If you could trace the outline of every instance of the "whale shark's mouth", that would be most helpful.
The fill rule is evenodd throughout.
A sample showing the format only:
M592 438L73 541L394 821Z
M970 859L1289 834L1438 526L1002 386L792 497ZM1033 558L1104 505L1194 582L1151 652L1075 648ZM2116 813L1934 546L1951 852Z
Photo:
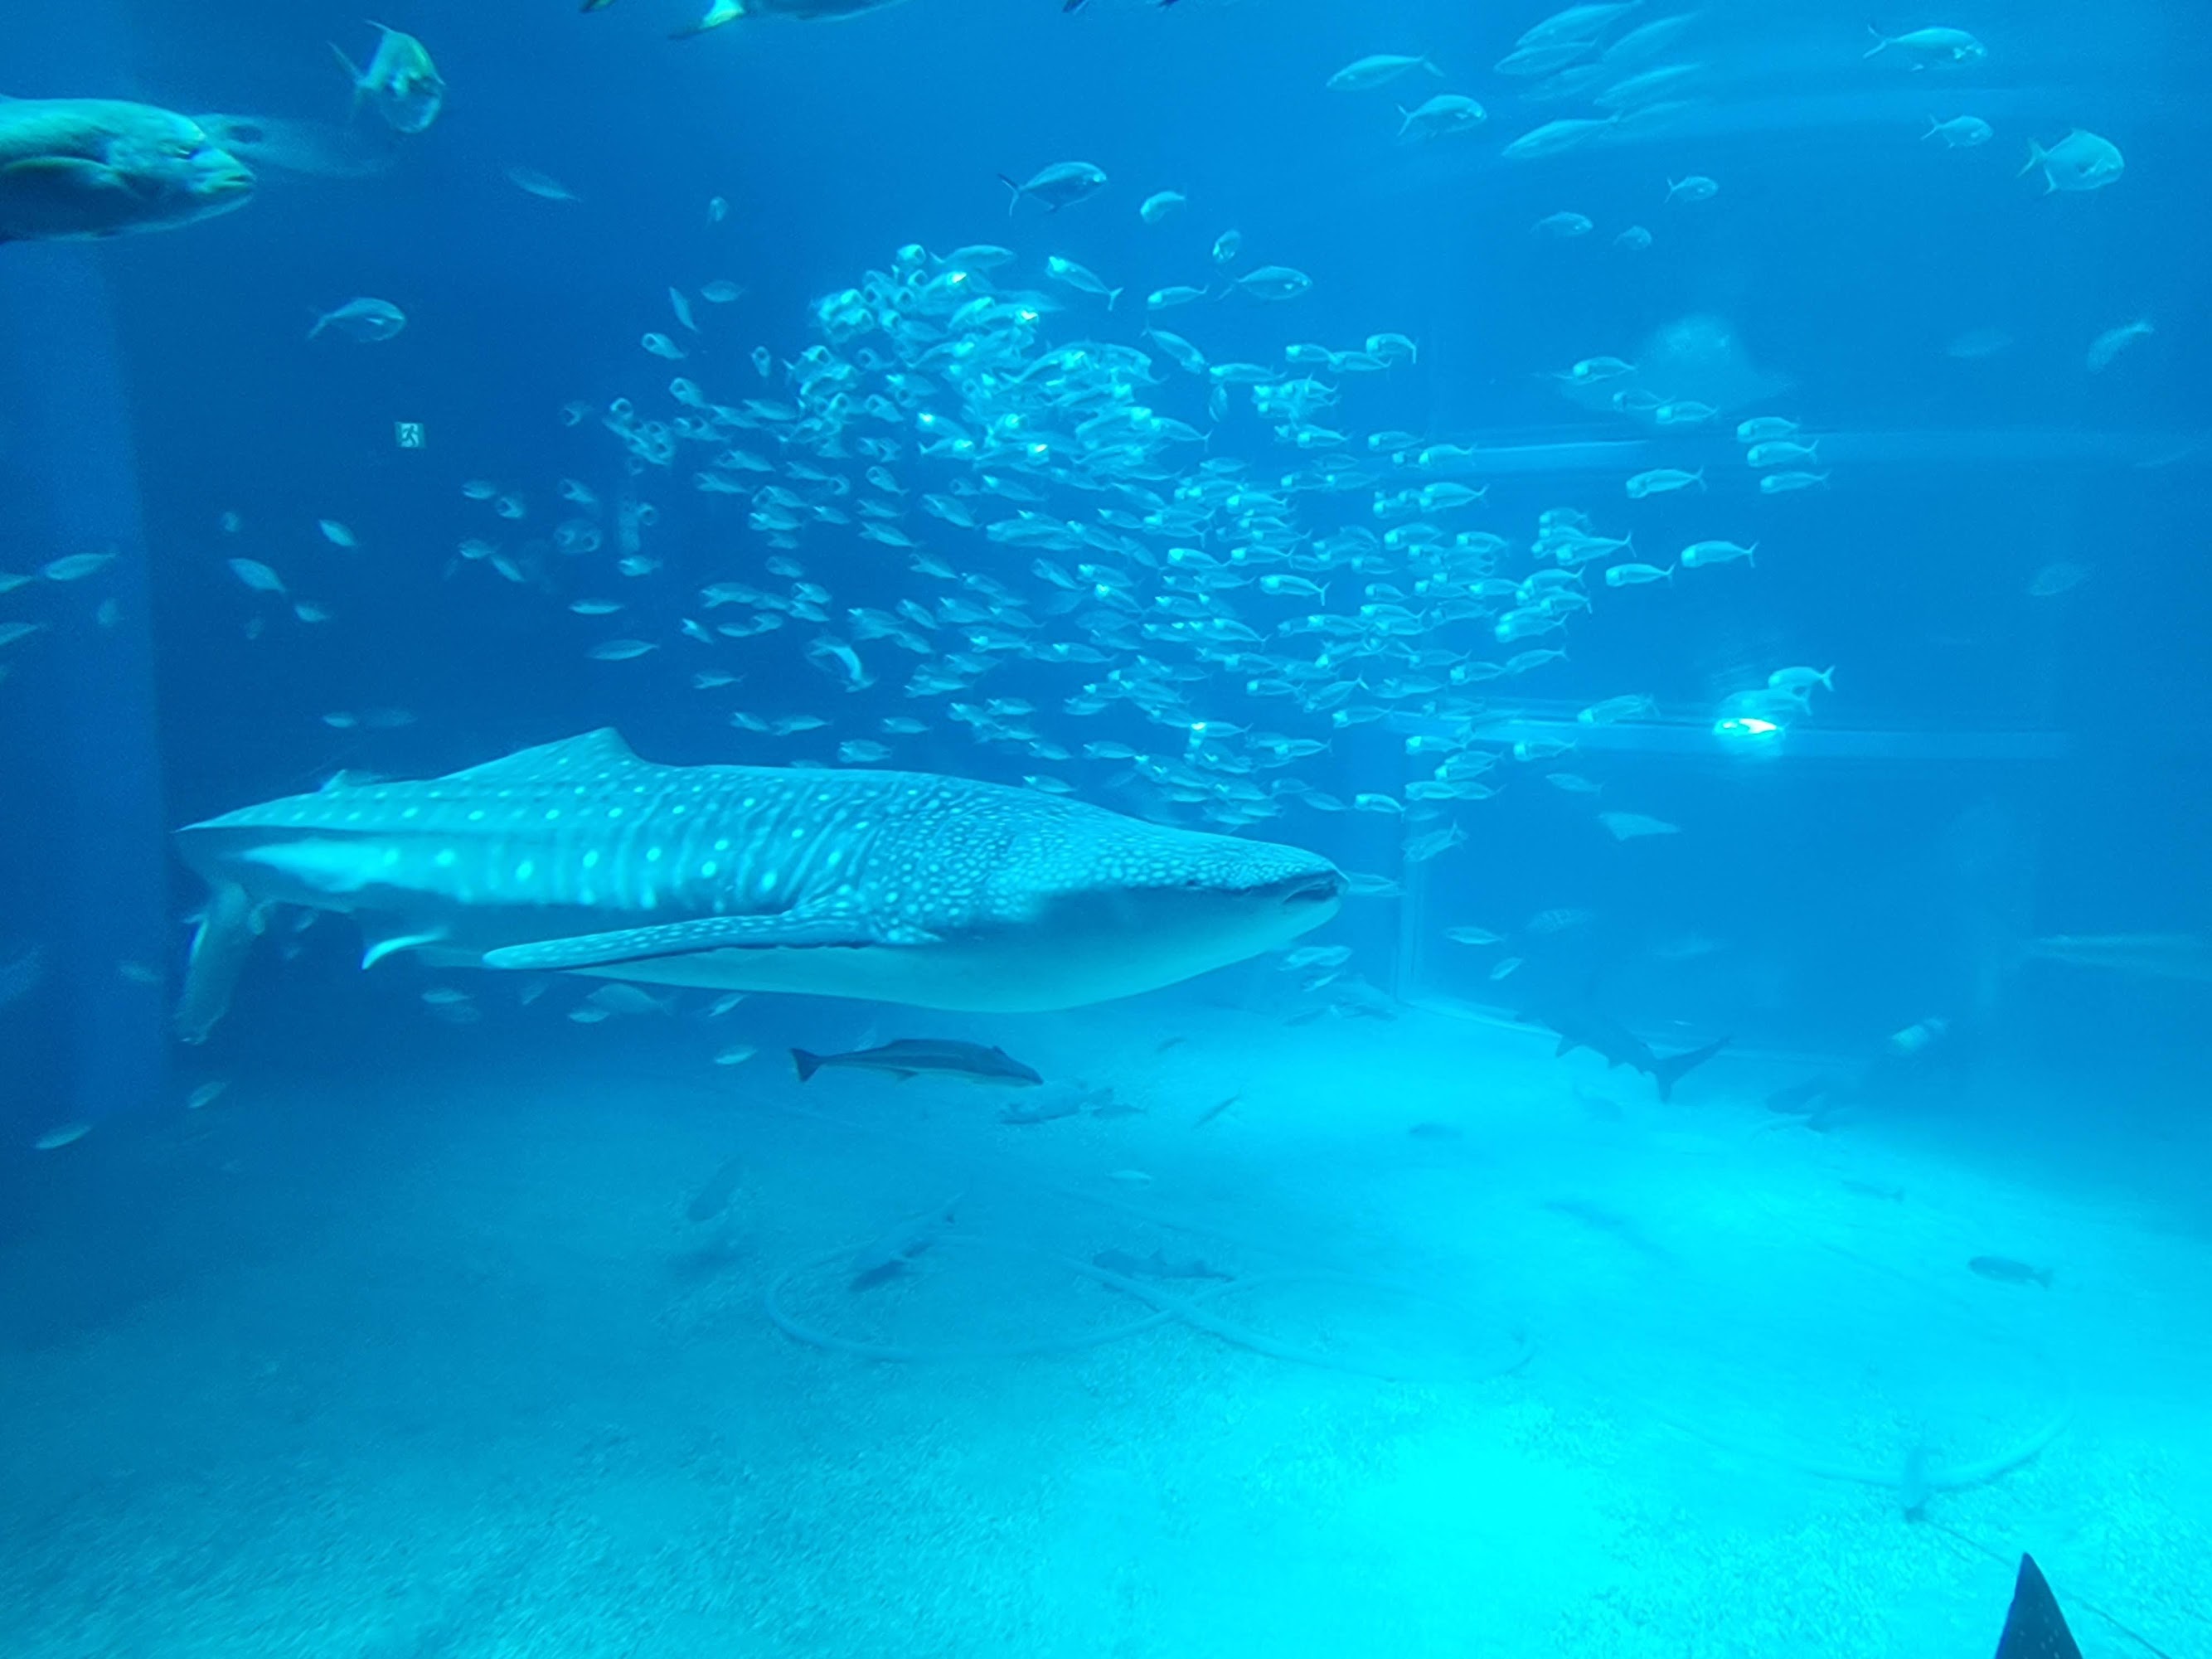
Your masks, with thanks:
M1288 884L1281 896L1283 902L1289 908L1336 903L1343 896L1344 881L1340 873L1332 872L1298 878Z

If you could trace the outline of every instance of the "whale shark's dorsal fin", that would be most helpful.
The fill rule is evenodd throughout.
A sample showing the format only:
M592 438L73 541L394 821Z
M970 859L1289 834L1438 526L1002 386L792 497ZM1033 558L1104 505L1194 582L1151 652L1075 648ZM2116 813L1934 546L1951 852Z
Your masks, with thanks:
M644 764L614 729L608 727L533 747L450 775L454 779L511 781L598 773Z
M2081 1650L2069 1631L2052 1590L2032 1556L2022 1554L2015 1590L1996 1659L2081 1659Z

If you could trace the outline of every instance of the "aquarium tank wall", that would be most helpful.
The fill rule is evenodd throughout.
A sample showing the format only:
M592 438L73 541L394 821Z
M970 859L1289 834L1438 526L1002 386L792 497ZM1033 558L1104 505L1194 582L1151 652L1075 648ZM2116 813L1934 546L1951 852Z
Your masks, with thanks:
M1891 14L1736 0L1462 7L1427 0L495 0L470 8L97 0L12 17L0 105L0 1646L30 1659L244 1656L1922 1656L2210 1654L2212 899L2204 100L2212 29L2182 6L1960 3Z

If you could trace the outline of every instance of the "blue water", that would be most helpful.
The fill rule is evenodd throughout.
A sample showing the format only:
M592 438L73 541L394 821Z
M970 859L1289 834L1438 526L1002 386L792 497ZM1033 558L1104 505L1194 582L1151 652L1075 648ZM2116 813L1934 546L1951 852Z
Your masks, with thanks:
M690 0L392 8L450 88L428 130L403 136L349 97L327 41L365 61L375 33L344 7L100 3L14 21L0 92L216 112L258 177L245 209L145 235L0 246L0 1635L20 1655L1987 1654L2023 1551L2039 1559L2087 1654L2212 1654L2207 1085L2212 935L2204 217L2198 204L2212 34L2177 7L1960 4L1873 22L1969 31L1987 57L1918 68L1849 9L1718 0L1652 52L1576 86L1494 70L1543 9L1273 0L911 0L841 22L756 17L680 42ZM610 1007L584 982L389 961L364 974L351 921L280 912L204 1047L167 1030L200 890L163 831L352 774L424 779L605 726L655 762L818 767L865 740L899 768L1065 790L1115 812L1311 848L1370 889L1297 945L1130 1000L1007 1016L691 988ZM981 243L1013 251L992 287L1048 298L1015 362L1088 342L1150 353L1136 401L1204 434L1147 459L1140 486L1279 488L1297 546L1418 520L1504 538L1496 574L1528 577L1540 514L1570 508L1631 550L1581 566L1589 607L1518 643L1434 611L1404 558L1326 572L1327 601L1218 592L1260 654L1313 664L1322 641L1277 624L1405 604L1434 662L1334 657L1370 720L1249 692L1274 666L1096 623L1033 563L1117 568L1153 617L1179 544L1225 560L1249 531L1137 532L1139 554L1008 546L922 509L934 494L992 520L1140 506L1069 482L1071 413L1052 459L921 454L911 409L848 432L891 443L896 497L776 419L647 464L613 429L753 398L797 405L810 350L880 388L888 332L832 339L817 307ZM1100 645L1104 662L1000 654L959 691L907 694L922 655L856 632L850 612L982 597L1001 583L1047 639ZM1000 1045L1048 1078L1042 1095L834 1071L802 1087L784 1059L911 1036ZM1337 390L1304 444L1148 340L1146 325ZM1568 155L1516 160L1505 145L1632 73L1671 65L1680 94ZM1659 362L1711 415L1680 427L1560 389L1571 364ZM1546 1030L1570 1009L1666 1056L1729 1039L1673 1096ZM1769 741L1726 738L1724 702L1793 665L1834 672ZM1797 422L1824 483L1767 495L1734 430L1757 416ZM2124 153L2116 183L2047 194L2022 161L2079 127ZM1494 799L1420 803L1413 738L1493 757ZM1312 278L1291 301L1214 297L1148 316L1144 296L1272 264ZM1143 657L1189 670L1174 718L1083 700ZM1106 188L1054 213L1000 184L1073 159L1104 169ZM1714 538L1758 557L1616 587L1601 573ZM1484 104L1475 131L1401 143L1399 106L1449 91ZM405 313L393 339L306 338L317 315L363 295ZM856 1288L854 1251L949 1206L906 1267ZM1481 505L1386 518L1376 497L1448 478L1489 487ZM1333 71L1377 51L1435 63L1376 90L1325 90ZM1291 343L1353 353L1391 331L1413 361L1281 368ZM1200 720L1329 744L1280 769ZM854 641L874 683L848 691L807 654L817 635ZM955 580L857 533L866 498ZM1589 21L1583 66L1666 7ZM1188 768L1258 785L1261 811L1190 789ZM1052 256L1125 290L1112 307L1046 275ZM1534 646L1568 654L1521 675L1449 679ZM995 742L951 707L1031 704ZM777 469L697 489L732 443ZM771 483L807 504L788 534L756 518ZM1629 477L1702 469L1704 486L1632 499ZM1577 711L1634 692L1656 712L1594 727ZM1971 113L1994 136L1955 149L1923 133ZM768 613L783 624L741 641L684 630ZM787 614L795 580L830 590L821 622ZM706 609L701 589L732 581L779 598ZM2137 320L2151 328L2093 368L2092 342ZM1465 839L1423 860L1407 838L1454 824ZM1667 826L1617 840L1600 811Z

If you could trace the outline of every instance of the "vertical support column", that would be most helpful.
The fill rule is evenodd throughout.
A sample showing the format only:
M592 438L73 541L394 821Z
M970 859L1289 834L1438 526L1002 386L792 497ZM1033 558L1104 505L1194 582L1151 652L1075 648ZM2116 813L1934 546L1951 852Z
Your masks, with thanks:
M129 391L108 277L113 251L94 244L11 244L0 248L0 539L9 568L36 568L52 558L104 550L118 556L94 578L28 594L50 625L0 696L0 914L42 944L51 972L29 1018L19 1008L9 1060L24 1096L15 1112L88 1121L153 1105L163 1097L167 1049L161 972L175 953L164 924L168 898L155 696L148 550L138 493ZM124 0L75 0L68 6L21 8L9 19L9 93L21 96L134 96Z
M113 562L81 582L44 585L30 596L49 630L18 661L0 700L0 764L5 764L8 855L0 860L0 911L43 944L52 969L22 1074L34 1079L49 1121L98 1119L150 1106L162 1097L167 1053L161 972L174 953L164 924L167 899L146 538L137 490L129 398L100 247L95 245L9 245L0 256L0 522L11 568L84 553L113 552Z

